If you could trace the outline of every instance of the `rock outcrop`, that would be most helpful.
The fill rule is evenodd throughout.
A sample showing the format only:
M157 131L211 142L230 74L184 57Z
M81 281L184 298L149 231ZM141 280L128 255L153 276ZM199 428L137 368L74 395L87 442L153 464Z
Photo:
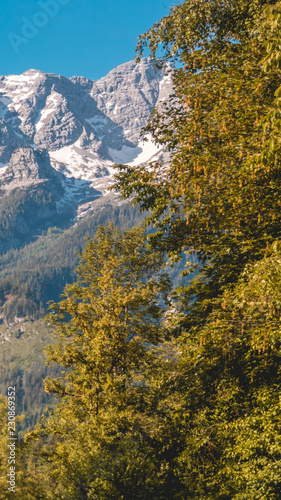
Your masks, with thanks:
M151 113L171 92L170 68L160 71L150 59L144 59L138 64L132 62L126 63L111 71L108 75L96 82L82 77L67 78L31 69L21 75L0 76L0 187L1 191L0 210L6 222L2 224L2 238L12 237L12 227L18 234L26 234L33 228L40 227L40 212L44 228L46 221L56 224L58 218L69 225L78 219L95 212L95 205L101 208L103 196L109 202L118 203L116 196L108 191L114 172L113 163L125 163L136 165L147 162L157 157L162 152L150 139L143 141L140 135ZM13 203L20 208L14 215L15 224L6 212L12 210ZM46 193L46 197L42 197L42 190ZM36 204L40 198L41 205ZM37 207L35 214L32 208Z

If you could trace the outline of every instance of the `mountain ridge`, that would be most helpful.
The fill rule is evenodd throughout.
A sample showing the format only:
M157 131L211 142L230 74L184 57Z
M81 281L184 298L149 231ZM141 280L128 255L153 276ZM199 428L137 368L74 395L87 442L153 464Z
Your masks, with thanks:
M112 184L113 168L114 163L125 163L136 165L150 161L162 154L160 148L153 143L150 137L141 138L141 133L146 124L153 109L169 96L171 89L170 67L162 70L157 69L154 62L145 58L137 64L133 61L120 65L98 81L89 80L83 77L66 77L31 69L20 75L0 76L0 187L2 191L7 192L14 188L20 189L37 184L51 178L54 186L57 216L72 214L67 224L92 213L98 199L103 197L115 199L117 195L109 194L108 187Z

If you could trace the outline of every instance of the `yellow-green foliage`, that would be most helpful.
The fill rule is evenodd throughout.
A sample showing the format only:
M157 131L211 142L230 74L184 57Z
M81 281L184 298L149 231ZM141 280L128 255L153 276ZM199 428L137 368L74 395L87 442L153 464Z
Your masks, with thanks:
M280 83L280 2L259 0L187 0L172 8L169 15L140 37L139 54L148 44L153 56L161 43L167 60L180 62L173 74L175 91L166 106L153 114L148 131L172 153L169 166L155 161L149 168L120 166L116 186L124 197L134 196L134 201L152 212L148 219L158 230L150 236L150 249L138 230L121 233L110 227L100 229L96 241L90 241L82 255L77 283L66 288L63 301L53 307L52 318L58 343L48 349L48 359L65 367L62 377L45 381L47 389L63 398L57 408L44 419L30 437L32 443L36 437L42 448L40 462L45 469L47 498L57 499L168 500L279 500L281 488L280 437L281 354L280 329L281 282L280 141L279 105ZM180 259L183 252L194 253L200 258L198 275L191 275L189 283L171 293L169 305L159 301L159 292L166 291L167 281L158 274L162 253L167 252L172 261Z

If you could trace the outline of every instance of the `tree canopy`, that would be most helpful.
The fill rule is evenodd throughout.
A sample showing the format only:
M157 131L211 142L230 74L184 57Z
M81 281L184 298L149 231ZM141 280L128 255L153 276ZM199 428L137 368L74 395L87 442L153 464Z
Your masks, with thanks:
M110 225L98 229L94 240L89 239L80 257L80 263L77 269L78 280L65 288L63 300L51 306L52 310L47 319L53 324L56 342L47 348L47 363L58 363L63 369L61 377L45 379L46 391L60 396L59 404L40 421L32 436L42 440L44 453L48 458L48 475L50 482L47 486L47 498L86 498L107 499L136 497L142 480L142 498L156 497L155 486L161 465L151 450L157 420L163 420L167 410L158 411L152 416L158 405L152 374L168 355L166 345L167 335L163 314L167 305L170 280L163 268L163 256L148 249L143 229L137 228L122 231ZM171 363L166 359L167 366Z
M271 125L273 108L278 113L278 91L280 83L276 70L275 57L268 57L268 50L272 49L271 14L266 7L267 2L258 0L220 1L188 0L173 8L169 14L139 39L139 55L148 44L154 58L158 46L163 45L165 53L161 60L179 61L179 67L173 70L174 93L166 107L154 112L147 130L153 134L155 141L164 146L171 154L170 163L152 162L148 171L144 166L133 168L123 165L116 176L117 187L124 197L134 196L134 201L152 212L148 221L154 223L158 230L152 237L156 247L169 252L171 256L180 255L183 250L195 252L204 266L199 280L189 292L189 297L195 295L200 303L211 295L221 293L224 287L235 281L248 261L262 258L274 241L280 237L280 160L278 139L272 144L277 125ZM194 307L195 303L191 302L195 321Z
M62 397L59 404L40 422L32 435L41 445L41 482L45 493L42 498L193 500L279 500L281 485L280 462L280 362L281 358L280 307L281 246L280 241L280 46L281 2L261 0L185 0L139 39L138 55L148 46L154 58L160 45L164 53L158 63L175 62L173 73L174 94L153 113L147 129L170 154L169 164L158 161L139 167L119 166L115 186L126 199L132 197L144 210L151 210L147 222L156 228L147 239L142 229L127 230L123 233L111 226L99 229L95 239L89 241L81 256L77 282L66 287L62 301L53 305L49 320L53 325L57 342L47 349L48 361L59 363L63 370L60 377L46 379L46 390ZM192 265L184 272L191 281L170 292L169 281L162 268L165 253L174 261L182 258L183 252L197 255L199 272L192 275Z
M175 90L168 103L153 113L147 130L170 154L170 163L152 162L149 169L144 166L134 168L120 165L115 184L124 197L130 197L152 215L146 220L157 228L150 238L154 248L168 253L172 259L180 258L183 251L197 254L200 274L191 276L190 285L179 288L177 297L178 303L172 318L175 330L182 336L177 340L181 354L174 383L184 400L180 412L186 433L184 451L178 455L176 471L181 485L178 498L219 499L279 498L280 483L278 426L280 421L280 316L278 292L280 247L280 44L280 2L237 0L239 1L187 0L173 8L169 14L140 37L138 48L140 57L147 45L155 58L159 47L165 52L159 62L172 61L175 65L172 75Z

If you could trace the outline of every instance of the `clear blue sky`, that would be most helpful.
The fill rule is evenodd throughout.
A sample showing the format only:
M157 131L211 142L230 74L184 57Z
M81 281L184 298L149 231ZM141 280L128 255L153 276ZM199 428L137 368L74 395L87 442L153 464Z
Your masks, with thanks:
M169 12L169 7L174 4L174 0L0 0L0 75L19 74L31 68L67 76L80 75L96 80L118 65L133 59L138 36L144 32Z

